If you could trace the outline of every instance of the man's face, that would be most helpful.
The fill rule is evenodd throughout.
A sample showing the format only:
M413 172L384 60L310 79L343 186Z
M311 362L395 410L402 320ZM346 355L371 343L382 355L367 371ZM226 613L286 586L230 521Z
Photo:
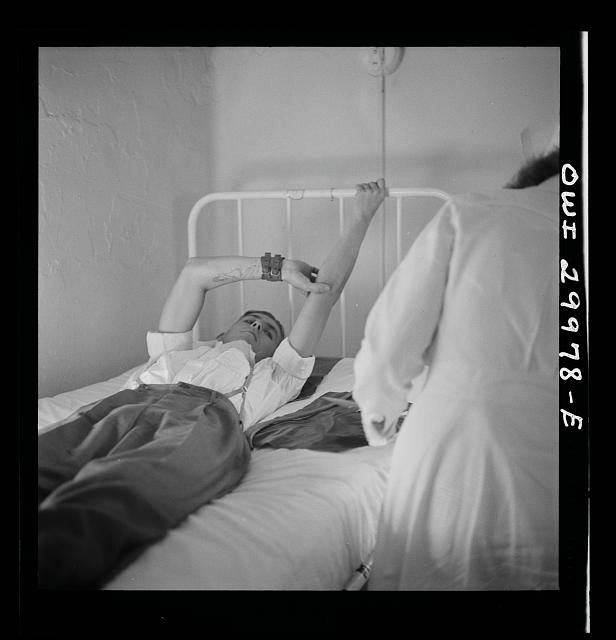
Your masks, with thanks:
M282 340L282 334L279 327L273 319L265 314L255 311L245 315L232 325L223 335L221 339L224 344L236 340L243 340L251 345L256 357L256 361L272 356L278 346Z

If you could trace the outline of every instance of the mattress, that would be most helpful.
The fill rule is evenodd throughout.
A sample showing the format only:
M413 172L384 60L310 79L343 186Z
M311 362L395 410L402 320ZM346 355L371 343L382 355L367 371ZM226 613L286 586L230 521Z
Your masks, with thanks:
M281 449L252 451L250 470L235 491L200 508L158 542L153 545L103 587L109 590L301 590L342 590L357 568L369 559L375 542L378 519L385 489L393 444L383 447L362 447L341 453ZM39 401L39 429L44 429L83 406L118 391L134 369L107 381ZM268 419L298 410L322 394L331 391L350 391L353 387L353 360L345 357L333 367L311 396L288 404L271 414Z

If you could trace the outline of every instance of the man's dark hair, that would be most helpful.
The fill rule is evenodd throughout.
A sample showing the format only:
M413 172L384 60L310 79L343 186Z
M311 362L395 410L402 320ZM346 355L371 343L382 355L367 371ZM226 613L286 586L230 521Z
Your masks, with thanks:
M559 164L559 149L557 148L547 154L542 156L530 158L519 170L516 174L505 187L511 189L521 189L538 185L555 175L557 175L560 169Z
M278 319L270 312L263 310L248 310L243 313L240 319L248 315L258 313L266 315L272 319L275 323L279 330L281 335L281 340L285 338L285 332L284 328Z

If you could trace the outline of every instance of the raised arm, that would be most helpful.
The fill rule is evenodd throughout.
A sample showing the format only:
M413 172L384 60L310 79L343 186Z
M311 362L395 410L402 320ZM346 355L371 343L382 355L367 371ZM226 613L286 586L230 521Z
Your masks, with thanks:
M384 180L380 178L378 182L358 185L354 202L353 215L342 235L337 240L319 271L316 282L329 284L330 288L328 292L309 295L288 337L290 343L302 357L313 355L328 320L331 310L337 301L352 271L369 225L385 196L386 192Z
M263 274L260 257L224 256L218 257L190 258L182 270L167 299L160 318L158 330L162 332L185 332L192 329L203 307L207 291L223 285L244 280L260 280ZM322 292L328 289L327 284L314 282L318 270L302 261L284 259L282 269L282 280L306 292Z

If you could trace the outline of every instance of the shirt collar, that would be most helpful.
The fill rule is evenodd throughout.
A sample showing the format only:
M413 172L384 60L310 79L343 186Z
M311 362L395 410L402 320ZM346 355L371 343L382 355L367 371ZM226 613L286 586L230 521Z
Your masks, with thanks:
M234 349L238 350L245 356L249 363L253 366L255 362L255 354L253 350L251 345L247 342L243 340L235 340L230 342L224 343L221 341L216 341L216 346L221 353L225 351L230 349Z

